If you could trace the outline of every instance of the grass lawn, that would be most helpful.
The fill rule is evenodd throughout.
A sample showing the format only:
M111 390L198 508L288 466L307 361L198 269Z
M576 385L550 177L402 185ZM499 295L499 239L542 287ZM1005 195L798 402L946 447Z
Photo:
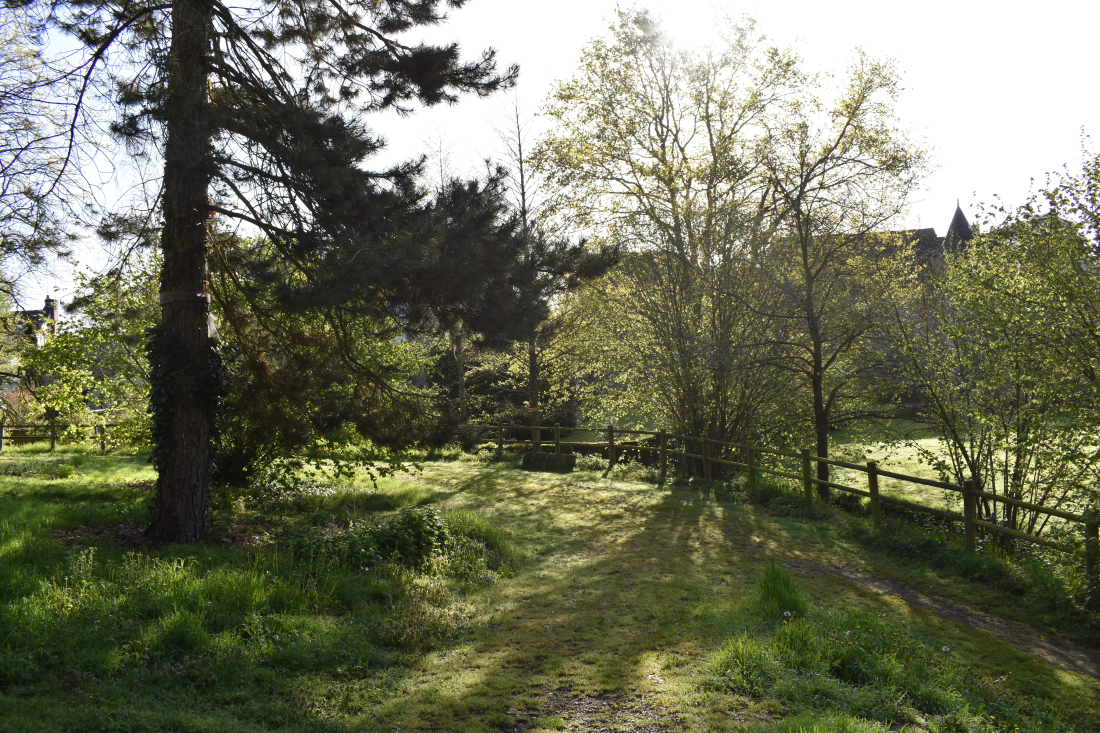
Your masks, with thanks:
M72 448L54 453L26 449L0 453L0 730L25 731L636 731L680 730L855 731L1100 731L1100 687L1095 680L1025 655L1000 639L830 575L789 573L770 561L801 567L846 564L922 582L954 597L995 600L954 577L866 550L827 509L816 520L778 517L719 492L668 488L582 471L566 476L521 472L513 462L425 461L422 472L367 484L309 487L293 495L248 503L225 498L213 513L211 538L195 546L133 550L115 546L127 535L96 535L73 527L145 520L151 500L151 471L141 456L96 458ZM398 564L376 554L387 530L417 532L417 521L445 524L449 539L421 563Z

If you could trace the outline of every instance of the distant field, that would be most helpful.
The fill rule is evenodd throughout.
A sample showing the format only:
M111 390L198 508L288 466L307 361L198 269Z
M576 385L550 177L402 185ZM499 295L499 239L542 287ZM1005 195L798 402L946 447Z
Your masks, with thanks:
M837 431L830 436L834 442L832 456L855 463L874 460L882 469L917 477L938 480L942 479L935 470L922 460L920 450L942 455L942 447L938 438L910 421L893 421L890 427L896 432L905 432L913 436L908 440L916 445L905 445L885 441L882 434L853 435L845 431ZM956 493L880 476L879 487L884 494L933 507L954 510L961 508L961 497ZM593 442L606 440L605 434L593 425L580 429L573 429L563 436L563 441ZM834 481L857 488L867 488L866 473L833 467ZM800 469L792 464L783 467L796 472ZM530 436L523 434L524 440Z
M839 453L857 453L863 456L858 462L875 461L881 469L927 479L944 480L934 469L922 460L919 449L940 455L942 447L938 438L929 435L912 439L920 448L908 445L894 445L854 440L842 433L836 436ZM955 510L961 508L961 497L957 493L911 483L887 477L880 477L879 484L880 491L884 494L933 507ZM846 469L835 469L838 482L858 488L865 488L867 483L866 474Z

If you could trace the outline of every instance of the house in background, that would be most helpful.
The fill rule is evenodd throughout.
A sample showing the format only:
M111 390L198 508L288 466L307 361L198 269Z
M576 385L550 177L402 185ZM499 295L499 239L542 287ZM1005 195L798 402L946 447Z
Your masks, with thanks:
M36 345L42 346L49 337L57 336L60 317L59 302L54 298L46 297L43 309L33 310L18 310L9 312L0 317L3 323L4 331L11 334L18 334L34 341Z
M932 267L938 271L943 262L944 253L956 252L965 246L974 236L972 228L957 201L957 206L946 233L943 237L937 236L935 228L914 229L896 232L912 245L914 253L919 263Z

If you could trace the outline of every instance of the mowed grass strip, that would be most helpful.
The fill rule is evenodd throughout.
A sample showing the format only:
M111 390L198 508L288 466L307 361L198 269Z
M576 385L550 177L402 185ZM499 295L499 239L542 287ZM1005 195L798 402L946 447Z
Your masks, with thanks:
M710 492L664 489L583 471L564 476L519 471L515 464L457 460L425 464L423 473L384 480L378 488L351 484L299 498L283 507L300 538L330 527L343 538L352 522L393 515L412 503L478 525L484 548L494 530L510 555L493 570L485 554L471 556L462 573L444 566L356 568L330 552L319 558L270 554L266 548L222 548L213 543L135 553L97 546L89 575L98 579L138 555L164 572L174 557L194 557L181 566L195 590L134 620L150 645L141 659L125 657L115 672L103 661L71 672L49 664L3 685L0 725L20 730L244 730L483 731L506 730L900 730L1097 730L1097 682L1032 659L987 634L953 624L833 577L793 576L807 606L798 623L832 625L833 636L874 621L873 654L836 666L831 652L807 653L778 629L791 619L761 610L761 580L770 560L859 563L861 548L839 536L832 522L773 517L752 506L716 500ZM22 590L4 595L5 612L41 592L48 577L75 577L88 551L53 545L51 558L38 563L21 551L3 555L1 568L22 574ZM229 576L252 591L253 614L232 615L212 589ZM742 674L730 663L731 650L759 651L742 659L766 660L767 675ZM275 521L246 506L218 511L216 522ZM23 530L44 549L53 542L47 531ZM117 519L106 502L82 515ZM102 596L121 602L127 591L111 585ZM85 491L72 475L53 487ZM898 654L922 648L914 663ZM74 519L58 515L52 526Z

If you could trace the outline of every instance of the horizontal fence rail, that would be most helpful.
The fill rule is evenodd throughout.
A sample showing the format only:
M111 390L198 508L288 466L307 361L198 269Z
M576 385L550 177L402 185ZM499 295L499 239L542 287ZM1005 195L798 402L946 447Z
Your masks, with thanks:
M9 445L15 446L28 443L50 441L52 450L56 447L57 439L72 425L68 424L47 423L43 424L9 424L0 421L0 451ZM106 439L105 429L115 427L116 423L109 423L102 426L93 426L96 435L100 436L101 446Z
M980 528L1084 558L1091 604L1100 603L1100 525L1096 517L1088 517L1061 509L1046 507L1004 495L982 491L972 480L957 484L883 470L873 461L862 464L813 455L807 448L799 452L709 439L663 431L624 430L611 425L597 429L502 424L479 426L495 434L498 451L503 452L507 447L538 451L551 447L557 453L579 449L607 451L609 471L626 451L657 453L660 482L666 480L669 456L701 461L705 480L712 480L715 466L739 468L746 472L749 491L755 491L758 473L801 481L806 501L814 501L815 487L824 487L868 498L874 523L881 524L883 504L932 515L962 523L965 551L975 552ZM981 519L978 515L979 499L999 502L1084 526L1084 542L1075 545L1049 539ZM878 488L881 477L961 494L963 506L962 514L882 494ZM859 488L815 477L815 464L832 466L867 474L867 488ZM760 465L760 456L774 456L800 460L801 473ZM564 438L570 433L605 434L606 440L571 441ZM734 449L743 460L723 459L723 449ZM530 435L525 439L514 438L516 432ZM544 433L551 431L552 439L543 440ZM507 431L512 431L513 438L506 441Z

